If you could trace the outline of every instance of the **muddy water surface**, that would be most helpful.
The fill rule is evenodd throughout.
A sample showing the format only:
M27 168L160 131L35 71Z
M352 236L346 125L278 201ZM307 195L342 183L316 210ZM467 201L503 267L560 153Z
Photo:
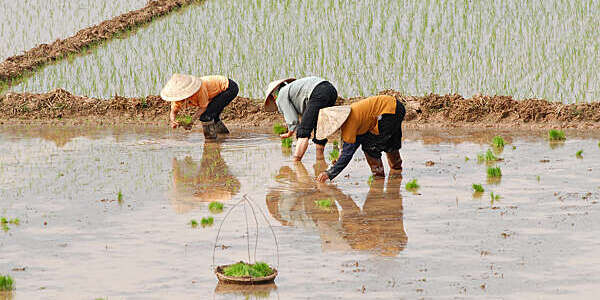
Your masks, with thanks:
M230 137L218 143L205 144L201 132L172 131L154 128L114 129L49 128L0 128L0 216L22 220L0 234L0 274L11 274L18 288L9 296L15 299L92 299L102 297L112 299L206 299L271 299L388 298L499 296L506 298L593 298L600 290L600 208L600 152L597 135L575 136L567 131L568 141L550 145L539 132L502 134L509 144L498 152L503 176L499 181L487 181L485 163L477 163L477 154L486 151L495 132L453 132L423 131L407 132L402 152L404 160L404 175L369 181L369 170L360 151L334 184L317 184L311 179L330 162L315 163L312 146L302 164L291 162L290 155L270 133L235 129ZM209 213L209 201L224 201L226 211L247 194L265 213L276 235L279 247L279 275L275 284L248 289L218 284L210 266L218 228L226 213ZM253 233L250 248L245 240L245 213L241 206L233 210L222 227L215 256L216 265L248 259L248 248L254 249ZM275 241L266 222L259 222L256 258L277 266ZM192 228L188 222L211 216L216 220L212 226ZM421 186L417 191L406 191L405 183L416 178ZM473 195L472 183L483 183L484 195ZM314 201L329 199L335 204L328 208L319 207ZM491 201L490 191L501 198ZM582 148L583 158L574 155Z

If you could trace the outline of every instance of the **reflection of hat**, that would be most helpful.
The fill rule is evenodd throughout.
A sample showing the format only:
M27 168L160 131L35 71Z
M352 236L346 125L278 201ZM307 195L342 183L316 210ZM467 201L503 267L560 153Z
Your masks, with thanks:
M336 106L320 109L318 117L317 129L316 134L316 138L320 140L325 139L340 129L349 116L351 109L349 105L345 105L343 106Z
M265 91L265 100L264 107L265 111L277 111L277 108L274 102L273 98L274 97L270 94L279 87L283 82L288 83L293 81L297 79L292 77L288 78L280 79L279 80L273 81L269 83L266 90Z
M202 85L202 80L199 78L194 76L176 73L172 75L172 76L162 89L160 93L161 98L166 101L170 102L183 100L195 94L199 90Z

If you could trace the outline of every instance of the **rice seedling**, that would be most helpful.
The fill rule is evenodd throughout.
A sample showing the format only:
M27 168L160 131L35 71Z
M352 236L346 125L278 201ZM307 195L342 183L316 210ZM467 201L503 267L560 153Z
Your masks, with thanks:
M512 148L512 150L516 150L516 146L513 145Z
M281 140L281 143L284 148L291 148L293 143L293 141L291 137L287 137L289 138L285 138Z
M263 262L257 262L254 264L248 264L244 262L241 262L234 264L224 268L223 272L226 276L237 277L263 277L271 275L274 272L271 267L267 264Z
M215 213L219 213L223 211L224 206L223 203L215 201L211 202L210 201L208 208L211 212Z
M14 284L14 280L8 275L0 275L0 291L11 291L15 289Z
M334 148L329 152L329 156L330 160L332 163L336 161L339 157L339 150L338 148Z
M201 219L201 223L202 227L205 227L213 225L214 221L214 218L212 217L204 217Z
M495 202L499 201L501 197L500 195L496 194L493 192L491 192L490 195L491 203L493 204Z
M578 150L576 153L576 157L580 159L581 159L583 158L582 153L583 155L583 150Z
M503 148L505 145L505 143L504 139L500 136L495 136L492 140L492 145L497 148Z
M8 221L5 217L1 217L3 218L0 218L0 224L7 224L8 222Z
M474 192L479 193L483 193L484 191L484 189L482 185L480 184L472 184L472 189L473 187Z
M407 182L405 186L406 190L414 192L420 188L420 186L417 181L417 179L414 179L408 182Z
M282 125L278 123L275 123L273 126L273 131L274 133L279 135L280 134L286 133L288 131L286 126Z
M196 228L198 225L198 221L194 219L192 219L189 223L189 224L192 228Z
M193 123L193 119L192 116L188 115L179 115L176 117L176 121L179 125L180 126L187 129L192 127Z
M371 186L374 180L374 176L372 175L370 175L367 181L367 183L370 187Z
M538 174L536 177L536 179L539 183L541 179L541 178Z
M465 156L465 162L469 161L471 159L469 157Z
M548 133L548 137L550 141L562 141L566 140L566 138L565 133L561 130L550 129Z
M330 208L333 204L333 203L332 199L320 199L322 200L318 200L314 201L317 206L321 208Z
M477 154L477 162L479 163L483 163L485 160L485 155L483 154Z
M14 225L18 225L20 224L20 220L18 218L14 218L10 220L9 223Z
M500 167L488 167L487 170L487 174L488 178L498 178L502 176L502 173Z
M123 201L123 195L121 191L122 190L119 190L117 195L117 199L119 203L122 203Z
M2 230L6 232L10 230L11 229L7 226L8 225L3 223L1 226L2 228Z
M489 148L485 154L484 158L486 162L492 162L499 161L500 159L494 155L492 151Z

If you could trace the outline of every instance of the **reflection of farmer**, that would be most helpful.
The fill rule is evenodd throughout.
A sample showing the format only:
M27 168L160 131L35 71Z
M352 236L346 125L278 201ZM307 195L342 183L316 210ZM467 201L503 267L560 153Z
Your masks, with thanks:
M236 97L239 91L238 86L234 81L223 76L211 76L197 77L189 75L177 74L173 74L171 78L165 85L161 92L161 98L166 101L171 102L170 119L170 124L172 128L176 128L178 124L176 117L179 111L186 105L195 106L199 108L196 115L202 123L205 139L216 139L218 134L228 134L229 130L220 119L220 116L225 107Z
M286 183L291 191L287 192L284 188L272 189L267 195L266 200L269 213L284 226L294 226L306 225L309 221L319 231L324 250L371 250L387 256L396 255L404 249L408 239L403 225L403 214L402 199L400 194L401 176L390 176L387 181L387 186L384 191L385 180L374 180L369 190L362 210L357 206L353 199L334 186L317 186L303 165L298 163L293 171L288 167L283 167L278 175L280 183ZM328 199L337 203L341 210L334 204L328 208L319 207L314 201Z
M198 206L203 202L220 201L226 201L230 199L239 192L240 186L240 181L230 173L227 166L220 153L220 143L205 143L202 158L199 164L190 157L180 160L173 158L173 183L171 200L174 207L178 213L185 213L193 209Z
M328 179L332 180L348 165L357 149L361 146L372 172L374 176L385 176L383 164L381 157L381 152L385 152L391 169L401 171L403 166L399 150L401 146L402 131L401 126L405 113L404 105L392 96L383 95L381 96L370 97L347 106L340 106L323 109L320 114L317 138L324 138L332 134L341 127L343 145L341 154L334 166L319 175L317 180L323 182Z
M337 91L331 83L319 77L306 77L297 80L293 78L282 79L269 83L266 92L265 110L270 111L274 111L279 110L283 115L289 131L279 137L284 138L290 138L296 131L296 136L298 140L294 155L294 160L300 161L308 148L308 140L317 127L317 120L320 109L334 105L337 99ZM327 142L326 138L317 139L316 137L312 140L316 145L316 158L319 160L324 159L324 147Z

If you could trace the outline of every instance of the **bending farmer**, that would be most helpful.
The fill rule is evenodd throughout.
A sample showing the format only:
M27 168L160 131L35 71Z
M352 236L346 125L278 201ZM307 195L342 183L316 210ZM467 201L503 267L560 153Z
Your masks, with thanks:
M166 101L171 102L170 119L170 124L172 128L177 128L176 116L183 107L188 105L199 107L196 116L202 123L205 139L216 139L218 134L228 134L229 130L221 120L220 116L225 107L237 96L239 89L237 83L227 77L218 75L199 77L181 74L173 74L171 78L165 85L160 94L161 98Z
M308 140L314 130L316 137L312 140L316 145L317 152L316 155L317 160L324 160L324 147L327 142L327 138L319 139L316 138L317 119L320 109L334 105L337 99L337 91L331 83L319 77L306 77L297 80L293 78L282 79L269 83L266 90L265 111L278 111L283 114L288 129L287 133L280 135L281 138L287 138L292 136L296 131L296 136L298 140L294 154L294 161L300 161L307 150L308 144Z
M384 95L380 96L370 97L347 106L340 106L323 109L319 116L319 125L316 138L324 138L334 133L341 127L343 145L341 154L335 165L320 174L316 179L322 183L328 179L332 180L348 165L357 149L361 146L372 172L374 176L385 176L381 153L385 151L391 170L402 171L402 160L399 152L402 137L401 124L405 115L405 108L403 104L392 96Z

